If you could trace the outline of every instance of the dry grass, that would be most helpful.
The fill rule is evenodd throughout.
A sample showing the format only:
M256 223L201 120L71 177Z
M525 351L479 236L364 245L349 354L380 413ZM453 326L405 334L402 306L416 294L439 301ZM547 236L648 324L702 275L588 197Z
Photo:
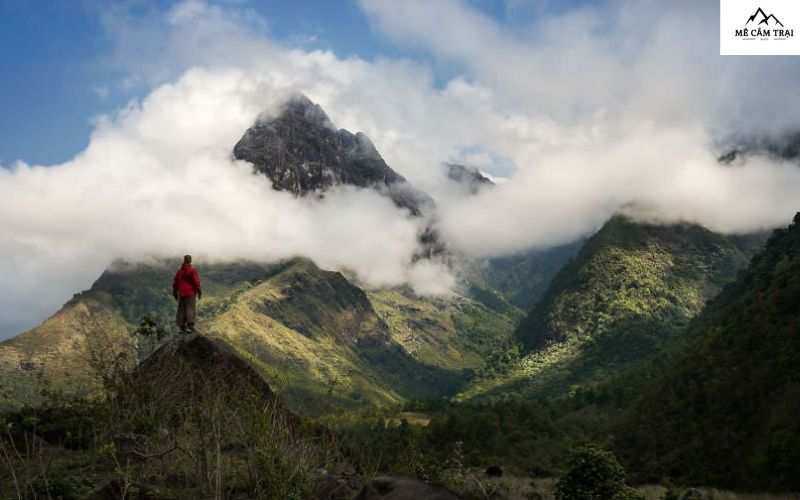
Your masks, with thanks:
M387 425L399 426L404 419L410 424L414 425L427 426L431 420L431 416L427 414L419 412L413 412L408 411L404 412L399 412L395 417L388 420Z
M487 478L480 470L471 470L466 475L466 479L456 484L451 483L450 486L455 488L467 498L481 499L486 498L483 492L493 492L493 498L508 500L527 500L531 498L537 498L532 493L537 493L545 500L554 500L556 478L531 478L506 474L498 478ZM710 488L695 488L712 500L800 500L800 494L764 494L738 493ZM641 485L636 489L643 493L648 500L662 500L667 492L665 487L657 485ZM476 484L480 481L480 487Z
M791 494L739 493L711 488L697 487L696 489L712 500L796 500L800 499L800 494ZM644 493L648 500L661 500L668 490L665 487L657 485L642 485L637 488L640 492Z
M51 431L55 425L69 435L76 426L89 424L91 436L82 450L74 451L51 434L52 446L38 437L36 422L49 417L42 411L36 420L20 416L13 424L0 425L0 498L47 498L56 484L72 477L78 477L103 498L128 498L141 494L149 498L163 494L168 498L229 498L238 493L247 493L248 498L306 498L318 469L335 470L335 464L342 463L338 446L332 435L321 430L303 427L298 417L285 409L262 378L229 348L201 337L187 337L171 341L132 372L123 366L109 367L101 372L106 396L83 405L78 399L63 408L62 414L72 417L66 422L57 416L44 420ZM78 463L81 456L90 458Z

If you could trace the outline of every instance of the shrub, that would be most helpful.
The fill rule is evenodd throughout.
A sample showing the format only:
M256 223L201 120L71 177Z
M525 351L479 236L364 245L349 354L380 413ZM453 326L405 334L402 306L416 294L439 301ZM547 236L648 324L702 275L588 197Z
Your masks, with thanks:
M560 477L556 486L555 495L558 500L628 500L645 498L639 493L625 484L625 471L613 454L591 445L584 447L578 447L573 450L569 459L566 472Z

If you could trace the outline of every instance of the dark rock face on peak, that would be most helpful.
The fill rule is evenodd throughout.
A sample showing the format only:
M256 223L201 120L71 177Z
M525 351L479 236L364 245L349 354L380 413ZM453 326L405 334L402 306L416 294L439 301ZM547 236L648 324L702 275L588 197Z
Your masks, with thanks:
M480 172L477 168L464 166L459 164L447 163L445 165L448 179L458 184L463 186L468 190L470 194L474 194L484 187L494 186L494 183Z
M718 157L719 162L725 164L730 164L742 157L755 154L768 155L781 160L796 162L800 159L800 131L795 130L781 134L766 136L741 138L723 154Z
M410 185L403 177L388 166L367 136L359 132L355 134L343 129L337 130L322 108L301 94L291 99L276 118L258 121L248 129L233 150L234 158L252 163L257 171L267 176L272 182L274 189L289 191L300 197L312 192L321 193L332 186L349 185L365 188L373 188L391 198L397 206L408 209L415 215L420 215L425 208L433 205L432 199L426 194Z

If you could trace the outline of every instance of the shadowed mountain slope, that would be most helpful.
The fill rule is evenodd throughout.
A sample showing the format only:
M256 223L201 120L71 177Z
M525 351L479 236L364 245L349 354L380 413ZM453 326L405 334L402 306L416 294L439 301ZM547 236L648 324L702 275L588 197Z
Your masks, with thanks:
M481 279L472 283L474 289L497 290L508 302L524 311L530 311L542 298L547 291L551 282L562 268L578 253L584 244L584 240L579 240L572 243L545 249L537 249L502 257L493 258L486 261L484 266L480 273Z

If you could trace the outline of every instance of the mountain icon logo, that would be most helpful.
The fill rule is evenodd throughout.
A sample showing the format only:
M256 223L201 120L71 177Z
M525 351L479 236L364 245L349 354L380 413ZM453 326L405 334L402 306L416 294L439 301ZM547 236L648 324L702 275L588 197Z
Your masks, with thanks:
M774 21L774 23L782 27L784 26L778 19L774 14L766 14L760 6L755 13L749 17L745 25L747 25L754 21L757 21L757 26L763 25L770 26L770 20Z

